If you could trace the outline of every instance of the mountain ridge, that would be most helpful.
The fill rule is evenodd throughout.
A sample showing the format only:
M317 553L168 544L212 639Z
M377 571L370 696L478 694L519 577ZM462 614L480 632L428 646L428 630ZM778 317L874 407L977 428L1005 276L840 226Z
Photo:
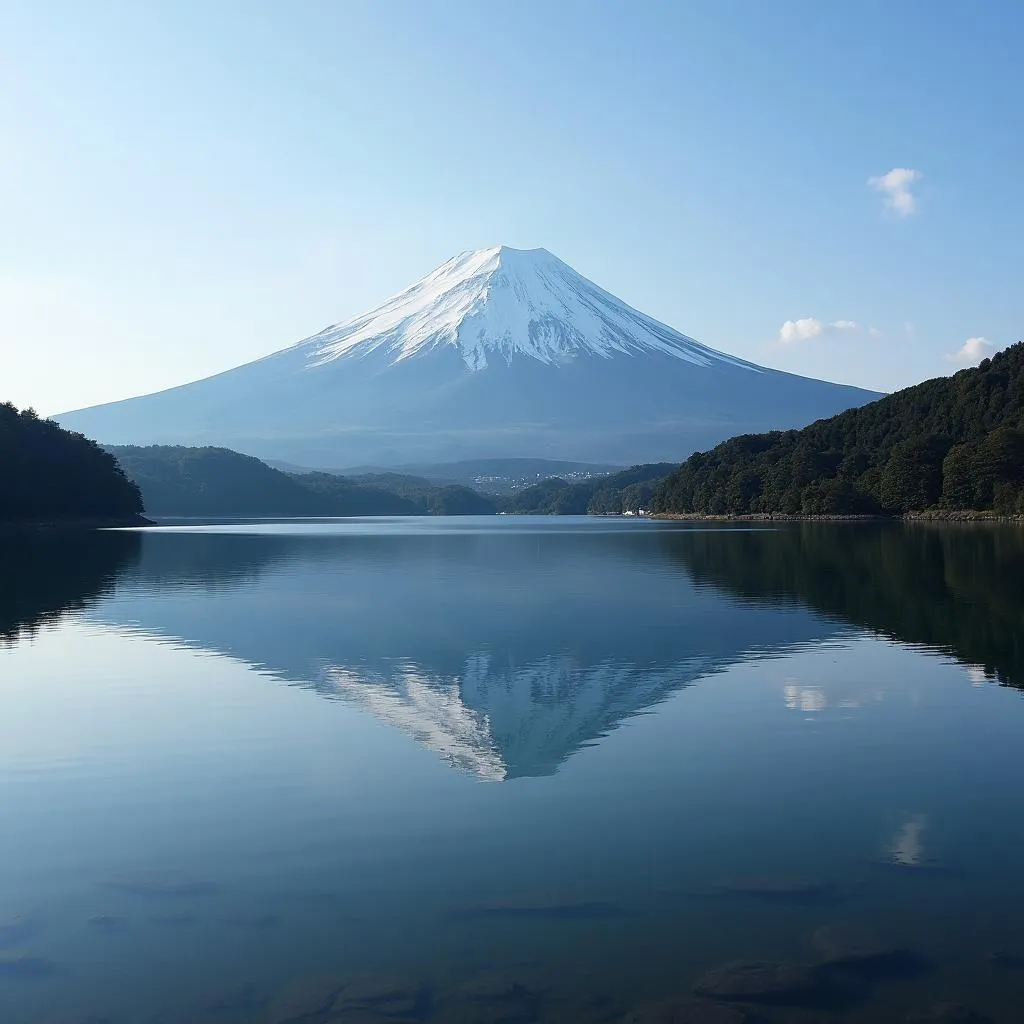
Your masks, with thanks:
M681 461L690 453L738 433L797 426L880 397L874 393L759 367L704 345L642 314L580 275L546 251L497 248L457 256L377 308L263 358L207 378L150 395L57 415L58 422L110 444L222 446L263 458L308 465L391 465L458 461L466 459L530 457L626 465L656 461Z

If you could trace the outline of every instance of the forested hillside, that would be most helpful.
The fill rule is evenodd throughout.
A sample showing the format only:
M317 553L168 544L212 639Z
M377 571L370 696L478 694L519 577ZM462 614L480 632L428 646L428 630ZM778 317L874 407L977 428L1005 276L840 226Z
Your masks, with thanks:
M467 515L472 514L493 514L496 510L495 502L467 487L450 484L436 484L424 479L400 474L384 473L347 477L326 473L294 474L293 478L303 486L317 493L341 499L352 509L360 508L347 514Z
M705 453L695 454L665 479L655 492L652 510L662 513L743 514L755 513L816 514L898 514L932 508L993 510L1000 513L1024 513L1024 343L1018 343L976 367L914 386L867 405L815 423L803 429L735 437Z
M635 466L615 474L597 477L576 483L570 483L560 478L553 478L523 489L510 496L503 504L506 511L520 513L578 515L587 514L618 514L647 507L652 499L657 483L676 467L674 463L657 463Z
M19 411L12 403L2 403L0 410L0 522L62 522L67 521L132 522L139 519L143 504L137 487L127 479L115 459L94 442L78 434L63 429L51 421L39 418L33 410Z
M160 516L316 517L321 516L461 514L495 512L494 503L464 487L435 485L409 477L385 475L374 477L352 478L326 473L289 474L272 468L258 459L228 449L163 446L138 447L126 446L109 448L141 490L147 512Z

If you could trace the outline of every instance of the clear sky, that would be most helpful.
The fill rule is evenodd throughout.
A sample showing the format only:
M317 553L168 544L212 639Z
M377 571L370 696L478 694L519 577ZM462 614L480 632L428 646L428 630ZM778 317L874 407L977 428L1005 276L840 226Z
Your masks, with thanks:
M50 413L181 384L268 353L377 304L459 251L490 246L545 247L625 301L709 345L786 370L887 390L945 373L1024 336L1024 71L1024 3L933 0L718 0L627 3L623 0L381 0L346 2L0 0L0 397Z

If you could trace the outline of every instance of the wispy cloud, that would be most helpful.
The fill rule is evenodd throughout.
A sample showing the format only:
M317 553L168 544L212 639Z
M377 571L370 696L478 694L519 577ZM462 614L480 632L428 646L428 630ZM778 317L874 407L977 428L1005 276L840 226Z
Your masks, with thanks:
M978 336L967 339L961 348L946 355L946 361L962 365L974 365L994 352L996 346L983 337Z
M910 188L924 176L919 170L907 168L894 168L885 174L868 178L868 185L883 195L886 207L899 217L906 218L917 211L917 199Z
M851 320L838 320L830 322L825 322L815 317L806 317L795 320L787 320L779 330L778 343L784 345L789 345L814 339L830 333L856 330L859 324Z

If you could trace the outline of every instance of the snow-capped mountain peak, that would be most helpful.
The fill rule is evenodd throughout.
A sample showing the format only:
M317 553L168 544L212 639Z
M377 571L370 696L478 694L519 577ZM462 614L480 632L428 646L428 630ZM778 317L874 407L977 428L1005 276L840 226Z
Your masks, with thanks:
M583 277L544 248L522 250L498 246L459 254L410 287L367 314L328 329L299 344L308 350L311 365L321 365L345 357L359 357L382 349L393 363L445 346L456 347L469 370L483 370L494 357L509 362L521 354L551 365L566 362L583 355L600 356L661 352L702 366L721 361L755 371L755 366L710 349L630 307Z
M629 465L642 462L677 461L733 435L799 426L879 397L875 394L766 369L709 348L627 305L543 249L521 250L501 246L459 254L373 311L234 369L162 392L61 415L61 424L112 444L216 444L259 456L310 466L390 465L528 456Z

